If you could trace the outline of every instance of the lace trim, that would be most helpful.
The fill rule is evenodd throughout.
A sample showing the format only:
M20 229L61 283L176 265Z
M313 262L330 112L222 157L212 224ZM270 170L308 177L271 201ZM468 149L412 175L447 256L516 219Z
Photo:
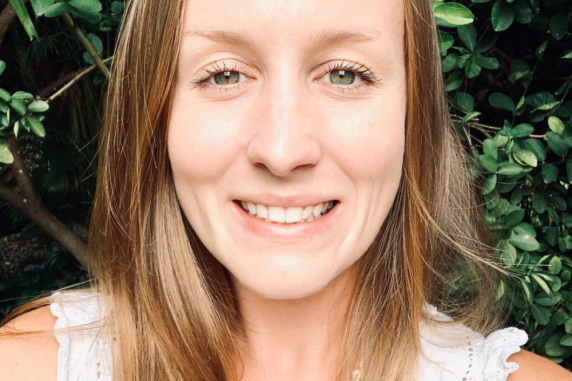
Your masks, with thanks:
M69 359L69 335L56 332L54 334L59 344L58 352L57 371L57 381L65 381L69 379L69 372L67 360ZM55 329L66 327L68 324L67 320L64 315L60 304L57 300L53 300L50 304L51 313L57 318L54 326ZM52 294L52 297L57 296L60 292L56 292Z
M483 381L506 381L509 374L519 370L519 365L515 362L509 362L508 359L511 355L520 351L522 346L527 342L529 338L527 333L523 330L515 327L509 327L491 333L485 340L485 361L483 374L484 374Z

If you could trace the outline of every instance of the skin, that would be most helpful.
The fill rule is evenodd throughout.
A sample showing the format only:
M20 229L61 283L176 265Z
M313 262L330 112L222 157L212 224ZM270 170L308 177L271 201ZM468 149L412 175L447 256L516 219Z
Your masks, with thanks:
M358 0L349 5L346 1L296 0L285 2L270 0L201 0L188 2L184 17L185 36L181 48L178 66L178 80L168 132L168 147L176 191L187 218L206 247L231 272L248 330L248 346L253 356L246 361L245 380L331 380L339 354L334 348L347 300L345 292L351 288L351 267L365 252L374 239L395 199L403 164L406 102L403 42L403 11L400 1ZM341 201L340 215L326 231L306 239L271 239L253 235L238 223L231 201L260 193L271 193L284 196L311 194ZM353 81L331 78L329 69L348 62L361 71L361 63L380 80L371 86L355 72ZM375 35L373 40L317 43L313 40L321 32L362 31ZM227 85L222 78L210 78L211 87L197 87L191 82L207 77L215 62L243 73ZM251 39L250 44L216 42L190 30L218 30L233 31Z

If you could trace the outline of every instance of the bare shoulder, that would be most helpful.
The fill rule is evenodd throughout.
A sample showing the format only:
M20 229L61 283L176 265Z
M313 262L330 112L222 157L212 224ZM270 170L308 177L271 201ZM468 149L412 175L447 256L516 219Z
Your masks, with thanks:
M29 380L38 380L55 381L57 377L57 354L59 345L52 331L47 333L29 336L11 337L0 336L0 380L22 381ZM31 330L49 329L53 328L57 318L51 314L49 305L32 311L19 317L0 329L0 333L9 332L16 330L22 331Z
M532 381L543 380L572 381L572 372L557 364L550 360L526 350L520 350L520 351L508 357L508 362L515 362L519 365L519 369L515 372L508 375L507 381Z

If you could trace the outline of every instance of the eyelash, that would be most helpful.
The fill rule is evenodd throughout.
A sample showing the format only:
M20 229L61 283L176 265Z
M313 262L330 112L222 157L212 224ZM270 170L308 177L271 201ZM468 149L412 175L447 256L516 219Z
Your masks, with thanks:
M356 85L346 85L346 86L327 83L328 86L337 87L343 92L347 91L352 92L356 91L364 85L369 86L378 87L378 83L380 81L371 70L367 68L364 64L349 62L344 65L343 61L333 66L328 65L328 69L322 74L325 75L333 71L340 70L350 71L357 74L363 81L363 83ZM218 74L226 71L237 72L244 75L242 71L238 70L238 65L236 64L231 68L227 68L225 63L223 61L223 68L219 67L216 61L210 65L215 70L211 70L205 67L204 69L209 75L203 78L190 81L194 85L191 90L197 87L211 89L219 88L220 92L225 92L238 90L241 86L241 81L237 84L228 86L211 84L209 80Z

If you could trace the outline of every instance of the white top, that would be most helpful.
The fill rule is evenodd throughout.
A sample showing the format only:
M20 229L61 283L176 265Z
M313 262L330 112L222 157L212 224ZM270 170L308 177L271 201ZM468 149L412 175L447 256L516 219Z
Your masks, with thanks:
M492 332L486 337L465 326L459 325L455 328L462 332L462 342L454 343L445 339L445 331L439 333L422 322L421 328L422 346L427 358L420 356L418 381L506 381L508 374L516 371L520 367L515 363L506 361L510 355L519 351L521 346L529 340L525 331L512 326ZM111 381L111 354L109 350L109 337L103 325L99 328L87 331L73 332L68 334L56 333L56 338L59 343L58 356L57 381ZM60 291L52 294L51 312L57 318L55 328L93 322L103 317L104 307L102 296L98 293L75 290L74 294L82 298L62 300ZM437 321L452 321L450 317L441 313L432 305L426 303L426 308Z

